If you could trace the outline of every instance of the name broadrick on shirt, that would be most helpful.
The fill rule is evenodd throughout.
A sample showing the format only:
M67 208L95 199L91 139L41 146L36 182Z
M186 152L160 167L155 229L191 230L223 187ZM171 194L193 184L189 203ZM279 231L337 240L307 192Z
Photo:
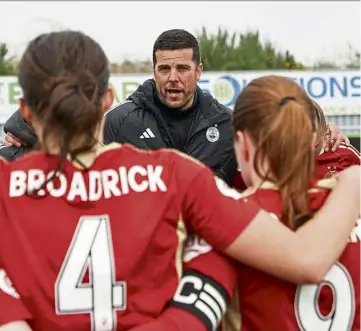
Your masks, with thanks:
M73 201L77 199L84 201L96 201L102 199L108 199L115 196L123 196L132 192L141 193L146 191L155 192L167 192L167 187L162 178L163 167L160 165L152 165L142 166L137 165L127 168L123 166L118 169L93 170L87 172L75 171L67 177L62 173L58 174L47 183L42 189L38 190L48 179L54 176L54 171L47 173L40 169L30 169L27 171L17 170L10 173L9 197L19 197L37 191L35 194L43 197L46 193L56 198L66 196L66 200Z

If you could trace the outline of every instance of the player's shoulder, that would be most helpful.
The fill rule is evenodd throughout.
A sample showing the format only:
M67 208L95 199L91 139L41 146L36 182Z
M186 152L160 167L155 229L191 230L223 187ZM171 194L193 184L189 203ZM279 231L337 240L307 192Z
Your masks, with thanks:
M360 164L360 162L361 158L360 153L356 148L351 145L348 146L344 144L342 144L339 146L338 153L348 158L352 164Z
M206 166L198 160L175 149L169 148L162 148L154 150L144 150L129 144L122 145L130 152L136 154L140 157L144 157L146 158L155 160L165 165L181 168L184 171L199 171L206 168Z
M6 162L6 167L4 167L10 171L19 170L24 170L35 168L46 168L48 164L47 163L47 157L44 153L36 151L33 151L21 156L15 160L10 162Z
M274 182L264 181L260 185L247 188L246 190L241 193L242 198L252 200L257 202L262 208L268 212L273 216L278 219L281 215L282 205L282 201L278 186Z
M348 166L349 165L354 164L360 164L360 153L356 148L351 145L346 145L342 143L339 147L335 152L327 151L329 152L324 152L317 157L317 161L322 163L326 163L329 165L333 164L332 163L336 164L340 164L346 162Z
M8 161L4 158L1 156L0 157L0 171L1 171L8 165Z
M276 184L268 181L263 181L260 185L256 186L252 186L241 192L241 196L244 198L258 199L264 197L274 197L279 196L279 189Z
M135 166L156 167L162 174L162 176L166 181L175 185L180 189L180 187L186 190L195 178L200 174L208 175L212 174L211 170L199 161L174 149L163 149L149 150L141 149L130 144L126 143L121 145L120 149L122 152L118 154L119 157L111 155L111 159L107 162L112 162L113 166L117 166L118 163L129 167ZM117 153L113 146L113 151L110 153Z
M360 160L360 153L356 148L351 145L347 145L343 143L341 143L337 150L334 152L329 151L327 152L323 151L317 158L317 160L324 161L331 161L335 159L339 159L343 157L352 157L357 159Z

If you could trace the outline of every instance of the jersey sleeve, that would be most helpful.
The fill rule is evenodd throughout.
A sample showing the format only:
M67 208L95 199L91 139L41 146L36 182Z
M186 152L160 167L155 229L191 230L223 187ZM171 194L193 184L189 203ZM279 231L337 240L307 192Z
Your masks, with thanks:
M207 277L211 278L215 281L222 287L221 291L226 305L233 297L237 282L237 262L225 255L215 250L203 239L196 235L190 235L187 239L184 250L183 261L183 267L184 273L191 271L195 271L201 273Z
M31 319L31 315L22 302L20 297L13 286L4 269L0 269L0 322L0 326L11 322L18 321L27 320Z
M182 208L182 215L189 229L190 233L195 233L204 239L215 248L219 250L223 250L233 243L237 237L241 234L259 212L262 207L253 199L249 199L230 187L223 181L219 178L214 176L208 168L204 167L192 181L190 187L186 190Z
M143 325L138 326L131 329L128 331L184 331L188 330L195 331L207 331L206 327L196 316L185 310L173 307L168 309L156 320Z
M154 321L142 326L136 328L131 331L182 331L186 330L199 331L209 331L216 330L220 324L223 317L230 302L233 298L237 283L237 274L236 265L227 257L216 251L205 241L194 235L188 238L185 246L183 260L183 274L175 294L164 313Z
M236 263L221 253L215 250L205 241L197 236L190 236L187 240L184 252L184 257L183 276L179 284L176 292L169 306L178 308L189 312L198 318L206 327L208 331L215 330L220 324L229 304L233 298L237 284L237 274Z
M349 153L349 161L350 165L361 165L361 158L360 154L357 149L351 145L348 147Z

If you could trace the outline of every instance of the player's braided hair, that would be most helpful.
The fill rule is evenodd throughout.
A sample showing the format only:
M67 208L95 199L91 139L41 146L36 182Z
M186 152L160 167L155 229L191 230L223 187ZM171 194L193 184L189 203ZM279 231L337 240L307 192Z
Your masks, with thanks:
M241 131L247 132L255 144L256 148L253 168L260 178L276 183L281 193L283 206L282 215L283 221L295 230L311 213L308 201L308 187L314 171L315 153L312 144L315 128L311 102L304 90L296 83L290 79L278 76L265 76L252 81L243 89L236 102L233 115L233 124L234 132ZM267 162L268 168L266 172L262 168Z
M49 143L55 141L60 148L60 162L57 172L62 169L68 153L74 160L78 154L91 150L97 142L95 135L101 123L103 113L101 101L107 89L110 74L109 70L108 59L99 44L89 37L80 32L70 31L60 31L40 35L29 43L18 66L18 75L19 83L23 91L24 100L32 112L43 125L43 131L40 135L40 149L47 154Z

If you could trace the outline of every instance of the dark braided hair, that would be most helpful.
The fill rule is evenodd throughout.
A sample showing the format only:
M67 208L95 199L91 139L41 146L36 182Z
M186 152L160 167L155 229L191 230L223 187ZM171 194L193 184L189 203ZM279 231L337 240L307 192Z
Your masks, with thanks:
M18 79L23 92L24 101L42 125L44 131L39 135L40 144L39 149L48 154L48 142L55 141L60 148L60 162L55 175L62 169L68 154L75 160L78 154L92 150L98 141L95 134L101 123L103 115L102 98L107 90L110 73L108 60L104 52L98 43L83 33L74 31L63 31L43 34L30 41L22 57L18 67Z
M61 169L69 153L73 159L79 154L91 150L98 141L94 134L101 122L103 114L102 105L102 98L107 91L109 78L109 62L104 52L98 43L81 32L71 31L61 31L42 34L31 41L25 51L18 68L18 79L23 92L25 102L43 125L44 129L40 137L41 143L40 147L44 152L48 152L47 145L50 139L57 142L60 147L60 162L59 169ZM74 141L80 141L82 142L73 149Z

